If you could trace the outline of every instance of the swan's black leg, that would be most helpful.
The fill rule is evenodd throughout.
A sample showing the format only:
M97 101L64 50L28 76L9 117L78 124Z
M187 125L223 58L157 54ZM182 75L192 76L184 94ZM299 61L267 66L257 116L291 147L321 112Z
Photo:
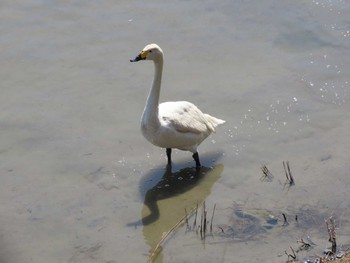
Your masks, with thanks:
M195 152L192 156L196 163L196 167L197 169L201 167L200 161L199 158L198 152Z
M171 165L171 155L172 149L170 148L166 148L166 152L168 161L168 165Z

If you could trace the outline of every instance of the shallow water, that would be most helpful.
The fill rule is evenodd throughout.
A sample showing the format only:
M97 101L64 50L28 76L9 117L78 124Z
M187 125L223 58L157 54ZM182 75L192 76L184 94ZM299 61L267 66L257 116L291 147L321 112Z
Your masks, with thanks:
M0 262L145 262L158 237L196 204L206 199L209 214L216 203L213 235L203 242L195 231L187 232L183 225L167 240L157 262L284 262L288 259L284 252L291 246L297 248L297 239L309 237L316 244L310 254L319 254L330 245L324 219L332 215L336 218L338 245L349 243L349 148L350 106L349 99L350 77L350 5L348 1L223 1L219 3L186 1L144 3L140 1L65 1L29 0L25 1L2 1L0 13L1 46L0 61L1 88L0 105L0 171L1 175ZM169 174L165 167L165 151L149 144L139 132L139 120L152 78L153 66L148 62L128 63L145 45L152 42L158 43L166 54L161 100L189 100L205 111L228 122L198 148L206 173L190 187L186 184L173 187L177 179L191 173L194 164L190 153L174 151L174 168ZM229 234L228 226L235 230L235 209L237 205L242 212L264 211L278 218L278 224L265 232L256 234L247 240ZM288 160L296 185L286 186L282 162ZM146 224L142 219L147 218L150 199L152 208L156 203L159 214ZM266 165L273 175L271 182L262 181L261 165ZM283 226L282 212L288 217L289 225ZM176 190L170 192L156 189L171 186ZM308 253L299 252L298 259L306 257ZM172 222L165 217L173 210ZM297 214L299 223L293 221ZM225 236L218 227L224 228Z

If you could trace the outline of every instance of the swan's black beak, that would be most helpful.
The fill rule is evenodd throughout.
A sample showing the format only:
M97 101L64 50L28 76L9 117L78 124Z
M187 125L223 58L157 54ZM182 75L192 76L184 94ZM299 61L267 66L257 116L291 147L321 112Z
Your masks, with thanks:
M142 58L140 53L139 55L134 58L135 59L130 59L130 62L136 62L144 59L146 58Z
M132 60L131 58L130 61L131 62L136 62L141 60L145 60L147 56L148 52L149 51L141 51L139 55L135 57L136 58Z

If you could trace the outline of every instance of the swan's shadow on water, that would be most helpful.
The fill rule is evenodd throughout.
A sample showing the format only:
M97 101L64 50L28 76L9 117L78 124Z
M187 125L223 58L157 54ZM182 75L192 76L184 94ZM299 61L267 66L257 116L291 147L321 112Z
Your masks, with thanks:
M211 168L206 167L202 167L198 169L194 168L185 168L173 173L171 170L171 167L167 167L163 176L161 180L157 184L157 185L147 191L144 201L144 205L148 207L150 214L146 216L141 219L143 225L148 225L154 222L159 219L159 209L157 203L160 200L170 198L185 192L196 186L205 175Z
M222 153L208 153L201 156L201 161L204 165L200 168L188 167L177 170L180 167L188 166L188 162L182 162L175 165L153 169L148 173L142 177L139 187L140 193L144 200L144 204L148 209L150 213L142 218L138 221L127 225L148 225L159 219L160 214L160 210L158 206L158 201L172 198L187 192L199 184L208 173L214 170L216 161L222 156ZM194 202L199 202L201 198L200 196L194 196ZM206 191L211 189L202 189Z
M161 167L153 169L141 178L139 188L141 196L144 200L144 204L141 210L141 219L135 222L128 223L128 226L143 226L143 233L145 241L150 246L151 251L155 248L165 232L167 232L184 217L186 208L189 211L197 206L197 204L201 204L209 195L212 187L220 177L223 170L223 164L216 164L222 153L209 154L201 155L201 161L203 165L199 170L193 167L179 169L189 164L188 162L176 163L172 168L168 167ZM162 262L162 252L157 257L157 262Z

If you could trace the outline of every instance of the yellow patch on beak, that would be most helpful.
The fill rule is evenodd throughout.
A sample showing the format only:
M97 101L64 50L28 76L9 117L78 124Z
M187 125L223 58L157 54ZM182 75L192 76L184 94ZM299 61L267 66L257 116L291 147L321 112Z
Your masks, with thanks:
M141 51L140 56L142 59L146 59L148 52L149 51Z

